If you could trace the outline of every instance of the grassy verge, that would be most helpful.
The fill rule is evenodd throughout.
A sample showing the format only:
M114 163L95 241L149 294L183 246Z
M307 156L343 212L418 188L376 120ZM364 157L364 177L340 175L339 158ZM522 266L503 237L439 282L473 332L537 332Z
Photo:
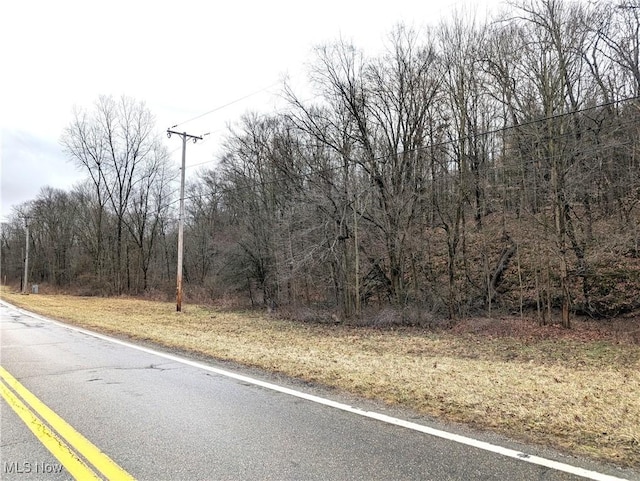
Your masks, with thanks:
M469 423L525 440L555 446L569 452L627 466L640 467L640 346L611 339L572 338L563 331L556 336L552 327L545 336L493 335L469 332L432 332L410 329L380 329L304 324L266 317L254 312L229 312L201 306L186 306L184 313L175 313L173 304L124 298L86 298L61 295L18 295L3 289L1 298L27 309L98 331L126 336L282 373L410 408L451 421Z

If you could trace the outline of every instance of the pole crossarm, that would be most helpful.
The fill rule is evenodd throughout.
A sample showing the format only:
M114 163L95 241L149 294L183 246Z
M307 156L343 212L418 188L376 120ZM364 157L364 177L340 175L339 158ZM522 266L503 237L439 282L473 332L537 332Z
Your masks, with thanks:
M188 134L185 132L179 132L168 129L167 130L167 134L169 139L173 135L177 135L183 137L183 139L191 139L195 142L194 143L198 140L203 140L203 136L198 136L190 134Z

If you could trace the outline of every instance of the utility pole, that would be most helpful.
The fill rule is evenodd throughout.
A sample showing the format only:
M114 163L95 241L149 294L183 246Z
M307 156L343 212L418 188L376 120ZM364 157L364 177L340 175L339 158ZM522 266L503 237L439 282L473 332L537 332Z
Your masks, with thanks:
M22 293L25 294L28 292L28 275L29 253L29 217L25 215L24 219L25 223L26 235L25 256L24 265L24 275L23 288Z
M176 311L181 313L182 307L182 300L183 294L182 290L183 272L183 241L184 219L184 198L185 176L186 152L186 143L188 138L193 140L194 144L198 140L202 140L202 136L197 136L188 134L185 132L182 133L168 129L167 132L168 139L173 134L180 136L182 139L182 156L181 179L180 195L179 216L178 245L177 276L176 305Z

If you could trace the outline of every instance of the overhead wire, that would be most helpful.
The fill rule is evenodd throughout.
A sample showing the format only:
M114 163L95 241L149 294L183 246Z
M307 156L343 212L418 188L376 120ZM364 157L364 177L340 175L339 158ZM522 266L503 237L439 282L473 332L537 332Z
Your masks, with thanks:
M414 149L398 152L397 155L446 146L464 139L471 139L475 137L483 137L543 122L600 108L628 101L638 100L640 97L631 97L568 112L561 113L529 121L521 124L507 126L500 128L456 139L451 139ZM234 187L234 191L241 192L277 184L287 180L282 178L263 181L259 181L245 178L248 184ZM321 169L313 169L308 172L300 172L296 174L299 180L309 180L315 177L324 175L344 169L344 166L334 166ZM601 145L596 148L583 149L573 152L580 155L623 147L633 143L629 141L612 145ZM550 160L550 157L538 157L532 159L519 161L516 165L508 165L494 166L494 172L507 168L520 167ZM185 200L192 200L205 197L210 197L212 193L185 196ZM635 123L635 119L621 121L617 126L627 126ZM394 154L385 154L369 160L376 161L389 157ZM207 161L187 167L193 167L209 163L214 161ZM587 128L577 133L583 134L592 131ZM168 205L174 205L178 200L173 200ZM571 135L565 132L564 137ZM506 185L496 185L496 187L507 186ZM226 190L223 185L220 190ZM441 173L446 175L446 171Z
M511 125L483 132L473 135L462 136L419 147L412 149L407 149L395 154L384 154L368 160L372 161L378 161L383 160L391 155L400 155L439 148L466 140L472 140L479 137L484 137L541 123L571 115L575 115L589 111L621 103L640 99L640 96L634 96L579 109L572 111L560 113L532 120L515 125ZM315 176L326 174L336 171L342 170L344 166L335 166L322 169L316 169L306 173L298 173L297 176L302 179L309 179ZM286 179L280 178L267 181L252 181L250 186L246 186L238 187L238 190L245 190L250 188L263 187L281 182ZM601 146L597 148L580 150L580 154L583 154L620 146L620 144L613 146ZM538 158L523 162L529 164L546 160L550 160L547 158ZM624 120L620 125L625 125L635 123L635 120ZM577 132L583 134L591 131L590 128ZM575 134L576 132L563 134L564 136ZM204 162L199 165L201 165L210 162Z
M433 149L441 148L448 145L457 144L463 141L467 141L529 126L561 118L611 106L626 102L640 99L640 96L633 96L578 109L529 120L515 125L509 125L475 134L461 136L422 146L398 152L394 155L401 155ZM238 98L232 101L174 125L173 128L206 116L220 110L265 91L280 83L279 81L268 86ZM308 179L315 175L320 175L342 169L342 165L305 173L298 176ZM216 162L217 158L185 166L186 169ZM277 109L274 111L257 115L258 119L276 115L285 109ZM254 181L253 186L264 185L283 181L281 178L268 181ZM368 160L375 162L386 158L394 154L384 154ZM300 102L306 102L316 99L317 95ZM545 159L536 159L537 162Z
M233 100L225 104L216 107L210 110L183 121L176 124L171 127L172 129L185 124L201 118L223 109L247 99L260 93L264 92L280 83L280 80L265 87Z
M260 120L272 116L277 115L289 109L288 107L283 107L269 112L261 113L256 115L256 119ZM217 162L217 159L211 159L211 160L200 162L199 163L186 165L186 169L206 164L211 163ZM213 134L221 132L229 129L229 127L224 127L211 132ZM306 99L302 101L305 102L318 98L318 95ZM170 153L174 153L181 148L178 148ZM203 139L202 143L206 142L209 139Z
M235 99L225 104L216 107L210 110L178 123L170 127L171 130L185 124L204 117L247 99L266 91L275 86L280 84L282 82L279 80L267 86ZM210 163L216 162L216 158L211 160L202 162L195 164L186 165L184 169L189 168ZM279 110L278 108L273 112L262 114L260 117L277 114ZM217 133L227 129L228 128L221 128L206 134ZM176 148L169 153L170 155L180 150L180 148ZM206 142L209 139L203 139L202 143Z

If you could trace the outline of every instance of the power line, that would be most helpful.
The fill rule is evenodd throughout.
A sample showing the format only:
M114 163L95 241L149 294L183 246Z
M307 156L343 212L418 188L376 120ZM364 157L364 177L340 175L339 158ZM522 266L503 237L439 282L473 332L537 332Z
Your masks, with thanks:
M478 133L479 134L458 137L419 147L402 151L395 154L387 154L374 157L370 161L378 161L388 158L392 155L401 155L439 148L457 143L463 140L471 140L525 127L544 122L601 108L629 101L638 100L640 95L600 104L568 112L561 113L524 122L516 125L512 125ZM321 169L313 169L305 173L300 172L293 174L300 180L308 180L314 177L329 174L343 169L343 166L334 166ZM240 191L272 185L288 180L285 176L275 179L264 181L250 181L250 185L234 188ZM600 146L596 148L584 149L576 152L580 155L615 148L630 144L626 143L612 146ZM550 159L537 157L523 162L518 162L519 166L529 164ZM568 132L561 135L565 137L578 133L582 134L591 131L587 128L578 132ZM622 120L618 125L623 126L635 123L634 119ZM188 166L193 167L217 161L215 159ZM192 200L202 195L188 196L186 200ZM500 168L511 167L505 165ZM169 203L174 205L176 201Z
M199 166L215 162L217 162L217 160L216 159L212 159L212 160L200 162L199 163L187 165L186 168L190 168Z
M231 101L223 105L214 108L208 111L198 115L194 117L183 121L171 127L172 129L187 123L201 118L215 112L223 109L241 101L263 92L271 88L280 83L279 81L273 83L270 85L259 90L253 92L244 96Z
M640 99L639 95L600 104L568 112L561 113L528 121L515 125L506 126L499 128L470 135L457 137L431 144L401 151L394 154L385 154L374 157L368 160L375 162L386 159L393 155L399 156L404 154L420 152L443 147L448 145L457 144L464 140L467 141L500 133L521 128L571 115L575 115L589 111L602 108L621 103ZM310 177L313 175L321 174L343 169L342 165L325 169L315 171L304 175ZM625 120L622 124L635 123L635 120ZM588 130L583 130L578 133L590 132ZM260 183L255 184L260 186ZM348 160L353 161L353 159Z
M461 136L444 141L401 151L395 154L385 154L375 157L369 160L375 161L382 160L392 155L400 155L418 152L430 149L458 143L462 141L470 141L474 139L521 128L544 122L551 120L555 120L560 118L610 106L629 101L638 100L640 96L634 96L626 98L608 102L589 107L572 111L555 114L548 116L530 120L516 125L509 125L491 130L465 136Z
M259 120L262 119L280 114L288 110L288 108L283 107L270 112L258 114L257 113L255 118ZM204 161L196 164L187 165L186 168L189 168L211 163L217 162L216 158L208 161ZM229 129L229 127L221 128L206 134L205 135L215 134ZM304 100L305 102L316 99L318 95L311 97ZM180 149L178 148L170 152L171 155ZM206 142L205 138L202 142ZM224 108L224 106L219 108L219 109ZM231 105L233 102L231 103L226 105ZM182 123L189 122L186 121Z

